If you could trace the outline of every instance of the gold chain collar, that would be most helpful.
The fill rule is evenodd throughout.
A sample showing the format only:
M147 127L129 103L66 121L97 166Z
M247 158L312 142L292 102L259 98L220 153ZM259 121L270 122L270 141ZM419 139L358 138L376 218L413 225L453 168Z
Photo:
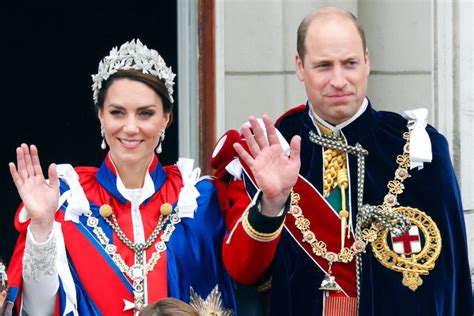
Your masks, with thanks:
M395 172L394 178L388 182L387 187L389 192L385 195L383 203L378 207L383 210L400 214L409 220L412 226L421 231L425 239L424 246L420 251L400 254L394 251L389 245L387 240L389 232L388 228L381 228L379 223L375 223L369 228L365 228L362 232L362 237L365 241L370 242L373 254L382 265L392 270L399 272L403 274L402 284L414 292L424 282L419 275L428 275L430 270L434 268L436 259L440 256L442 241L440 232L435 222L426 213L415 208L400 206L396 207L398 204L398 195L402 194L405 189L404 180L411 177L408 170L410 166L410 159L409 155L410 149L410 132L405 132L402 137L407 141L403 148L403 154L397 156L396 160L398 167Z
M99 224L98 218L91 216L91 213L86 214L87 220L87 226L91 227L98 240L120 271L128 276L133 281L134 295L134 308L138 311L142 309L145 303L144 288L144 281L149 272L153 270L158 261L161 257L161 253L167 249L166 243L168 242L175 228L174 226L180 222L180 218L177 213L173 213L169 203L164 203L160 209L161 214L160 218L166 216L154 231L159 230L150 245L157 239L159 240L154 244L155 251L146 263L137 263L129 267L121 255L117 251L117 247L111 243L109 239ZM105 204L100 207L100 214L115 232L117 235L124 234L111 224L107 217L111 216L116 224L116 220L113 215L112 209L109 205ZM122 241L125 245L136 253L138 252L136 247L130 247L126 242ZM162 227L169 221L169 222L162 234L158 234ZM147 249L145 248L140 252L142 253Z
M328 261L329 265L328 273L323 281L320 289L340 291L331 272L331 265L336 262L346 263L352 261L356 255L364 251L367 242L371 242L375 257L385 266L393 270L403 273L403 284L414 291L422 284L420 274L429 274L429 270L434 269L434 263L441 251L441 238L439 230L431 217L416 209L405 207L394 208L398 203L398 196L404 192L405 188L404 182L410 175L408 171L410 164L409 152L410 148L410 132L405 132L402 137L407 141L403 148L403 154L397 156L396 161L398 165L393 179L387 183L388 192L379 208L386 211L398 213L407 218L416 226L420 228L425 237L425 245L421 252L408 258L404 255L398 255L388 246L387 237L388 229L383 227L378 223L373 223L371 227L363 230L361 236L363 240L355 240L351 247L341 247L340 253L328 252L326 243L317 239L315 235L310 229L310 221L303 216L303 212L299 205L300 195L291 190L291 204L289 213L295 218L295 225L301 232L303 236L303 241L310 244L314 255L321 257Z
M365 248L365 243L357 240L349 247L344 247L337 253L327 251L327 244L323 241L317 239L315 235L310 229L310 221L303 215L303 211L299 206L300 195L292 190L291 193L291 204L289 212L295 219L295 225L301 232L303 236L303 242L309 243L315 256L321 257L326 260L331 264L337 262L348 263L354 259L355 254L362 252Z

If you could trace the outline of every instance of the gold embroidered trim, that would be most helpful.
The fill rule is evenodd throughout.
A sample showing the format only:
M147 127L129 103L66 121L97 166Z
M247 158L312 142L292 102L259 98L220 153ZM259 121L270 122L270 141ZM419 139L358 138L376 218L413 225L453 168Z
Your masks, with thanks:
M340 171L344 172L347 179L346 157L346 153L338 150L328 148L324 150L324 154L323 158L324 162L324 190L323 195L326 199L328 197L334 187L341 184L339 181L341 176L337 176L342 172Z
M260 241L266 242L271 241L277 238L280 234L284 226L284 221L276 231L269 233L263 233L259 232L252 227L248 219L249 212L248 210L244 213L243 218L242 224L243 226L245 231L254 239Z
M331 192L332 188L336 187L338 184L341 185L340 178L341 180L341 170L345 173L345 178L347 179L346 157L347 157L345 152L338 150L329 148L325 148L323 157L324 171L324 182L323 186L324 190L323 195L325 198L328 197ZM314 118L313 117L313 121L318 127L321 132L326 135L334 135L333 131Z

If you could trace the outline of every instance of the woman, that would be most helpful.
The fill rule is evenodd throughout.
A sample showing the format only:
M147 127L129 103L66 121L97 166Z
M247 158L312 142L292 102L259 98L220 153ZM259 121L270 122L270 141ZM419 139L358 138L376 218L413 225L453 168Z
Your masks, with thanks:
M181 158L175 166L162 167L155 153L161 154L166 127L171 123L174 76L157 51L146 48L139 40L133 40L113 49L100 63L98 73L93 76L93 96L101 126L103 149L110 148L101 168L85 167L73 168L69 165L51 165L48 170L49 182L44 179L36 147L23 144L17 149L17 165L10 163L10 171L23 203L16 215L15 224L21 234L9 268L18 279L10 282L10 289L21 293L16 300L27 313L38 315L57 313L63 315L76 314L133 315L147 304L169 296L188 302L191 289L205 299L217 285L222 292L222 305L229 310L235 308L231 282L222 264L221 249L225 230L214 187L208 180L199 178L199 169L193 171L192 160Z
M4 264L2 260L0 258L0 311L2 311L3 304L5 300L7 295L7 290L6 292L8 278L6 273L6 269Z

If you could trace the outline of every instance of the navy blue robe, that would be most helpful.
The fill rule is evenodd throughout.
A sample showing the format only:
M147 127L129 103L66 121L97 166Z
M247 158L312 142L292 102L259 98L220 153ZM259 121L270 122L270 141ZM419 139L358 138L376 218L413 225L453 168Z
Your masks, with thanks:
M363 256L363 265L360 283L361 294L360 298L359 315L367 316L374 315L472 315L471 302L471 283L468 263L466 233L460 193L450 158L446 139L432 127L428 125L427 129L432 145L433 159L431 163L425 163L423 170L410 170L411 178L404 180L405 191L397 197L400 205L417 208L430 216L438 226L442 239L442 250L434 268L429 275L422 275L423 284L414 292L402 284L402 274L391 270L381 265L374 256L369 246ZM403 147L406 142L401 136L407 131L407 121L396 113L375 111L369 103L367 110L353 122L341 130L350 146L360 143L370 154L366 158L364 197L364 204L380 205L388 192L387 183L394 178L394 173L397 168L396 156L403 153ZM270 315L321 315L323 307L323 296L319 288L324 276L322 272L284 229L272 263L272 286L270 302ZM301 175L312 183L319 192L323 192L322 148L310 141L308 134L310 130L318 133L308 113L310 107L306 106L303 110L290 111L278 121L277 127L289 143L293 135L301 135ZM352 212L356 215L357 157L349 154Z

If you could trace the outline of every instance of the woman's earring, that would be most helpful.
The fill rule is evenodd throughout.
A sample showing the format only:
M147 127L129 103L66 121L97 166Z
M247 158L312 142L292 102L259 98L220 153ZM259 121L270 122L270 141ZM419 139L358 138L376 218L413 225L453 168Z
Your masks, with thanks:
M156 153L159 154L162 152L162 144L165 138L165 130L163 127L160 131L160 140L157 148L156 149Z
M101 125L101 133L102 139L101 146L100 146L102 150L105 150L107 148L105 140L105 134L103 125Z

